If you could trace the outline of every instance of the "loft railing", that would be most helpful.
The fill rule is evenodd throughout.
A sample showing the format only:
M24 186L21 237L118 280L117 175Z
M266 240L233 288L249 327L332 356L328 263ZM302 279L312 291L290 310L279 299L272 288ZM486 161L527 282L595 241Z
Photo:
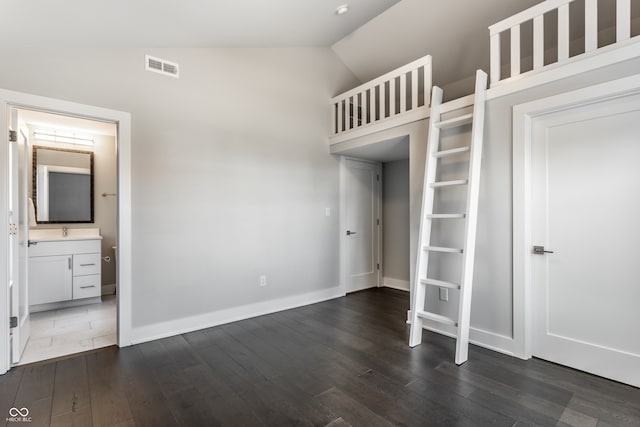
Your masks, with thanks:
M504 80L526 74L521 72L521 28L523 24L533 21L533 67L532 71L541 69L552 64L545 64L545 43L544 24L545 14L557 10L557 63L565 61L570 57L570 22L569 5L576 0L548 0L489 27L490 32L491 78L492 85ZM598 0L580 0L585 3L584 30L584 54L598 50ZM631 38L631 0L616 0L616 44ZM502 76L502 67L504 56L501 51L501 33L510 32L510 76Z
M332 122L331 127L331 135L335 137L357 129L362 129L371 125L399 117L405 113L428 109L432 82L432 61L431 56L426 56L331 99Z

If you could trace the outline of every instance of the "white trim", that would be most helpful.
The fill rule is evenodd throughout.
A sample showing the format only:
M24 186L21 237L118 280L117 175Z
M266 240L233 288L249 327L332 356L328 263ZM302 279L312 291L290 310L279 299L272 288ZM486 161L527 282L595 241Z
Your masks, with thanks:
M118 127L117 139L118 159L118 263L118 342L120 346L131 345L131 329L132 325L131 300L132 272L131 263L132 250L131 235L131 117L129 113L45 97L7 90L0 88L0 132L4 132L6 138L8 126L7 119L7 109L13 107L31 109L76 116L96 120L116 123ZM0 187L2 187L4 196L0 200L0 235L5 236L0 247L0 271L7 272L8 236L8 177L6 176L8 168L8 144L2 142L0 150L0 164L3 172L0 172ZM9 341L9 304L8 287L3 285L5 291L0 293L0 336L8 338L0 340L0 374L4 373L10 368ZM7 283L8 276L5 272L2 283Z
M398 279L389 277L383 277L381 287L386 287L398 290L409 292L410 290L410 282L405 280Z
M527 103L514 106L513 111L513 261L513 312L514 356L527 359L532 356L532 312L531 251L532 243L531 238L532 226L530 213L532 196L531 168L532 124L534 119L560 111L640 92L640 74L632 76L557 95Z
M177 335L255 317L325 301L345 296L344 289L340 286L307 293L299 295L245 305L203 314L134 328L131 335L133 345L145 342Z

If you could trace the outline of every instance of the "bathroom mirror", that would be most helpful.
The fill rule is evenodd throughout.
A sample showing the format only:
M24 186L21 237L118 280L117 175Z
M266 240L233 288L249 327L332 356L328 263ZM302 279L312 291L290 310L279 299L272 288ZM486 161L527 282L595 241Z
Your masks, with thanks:
M33 198L37 224L54 223L92 223L94 218L93 175L93 152L38 146L33 146Z

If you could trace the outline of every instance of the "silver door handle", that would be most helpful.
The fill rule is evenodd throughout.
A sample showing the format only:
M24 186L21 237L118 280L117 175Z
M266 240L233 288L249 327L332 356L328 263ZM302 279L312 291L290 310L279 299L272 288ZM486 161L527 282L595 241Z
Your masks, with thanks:
M93 266L97 264L93 263L89 263L91 264L80 264L81 267L89 266Z
M354 232L353 232L349 230L347 230L346 233L347 236L353 235L358 233Z
M80 286L80 289L92 288L96 286L97 285L90 285L86 286Z
M551 251L545 250L544 246L534 246L533 249L533 253L536 254L542 255L546 253L554 253L554 251Z
M38 241L34 241L28 240L28 247L35 245L39 244L38 243Z

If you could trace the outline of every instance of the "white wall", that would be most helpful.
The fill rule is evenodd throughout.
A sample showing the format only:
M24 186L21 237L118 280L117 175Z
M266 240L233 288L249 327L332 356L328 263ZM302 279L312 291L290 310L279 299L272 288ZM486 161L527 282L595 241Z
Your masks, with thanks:
M409 229L410 211L409 188L409 159L383 163L382 217L383 221L383 273L385 284L394 285L394 283L404 282L408 285L410 281L410 249ZM389 284L387 279L392 279Z
M326 144L329 125L329 98L357 83L354 77L328 48L293 49L36 49L2 50L2 54L12 58L0 70L0 87L129 112L132 116L133 328L147 327L176 319L197 318L225 309L241 307L294 296L300 296L338 289L338 160L328 154ZM144 53L180 63L180 80L144 71ZM258 287L260 274L267 274L268 286ZM325 207L330 207L334 215L325 218Z

